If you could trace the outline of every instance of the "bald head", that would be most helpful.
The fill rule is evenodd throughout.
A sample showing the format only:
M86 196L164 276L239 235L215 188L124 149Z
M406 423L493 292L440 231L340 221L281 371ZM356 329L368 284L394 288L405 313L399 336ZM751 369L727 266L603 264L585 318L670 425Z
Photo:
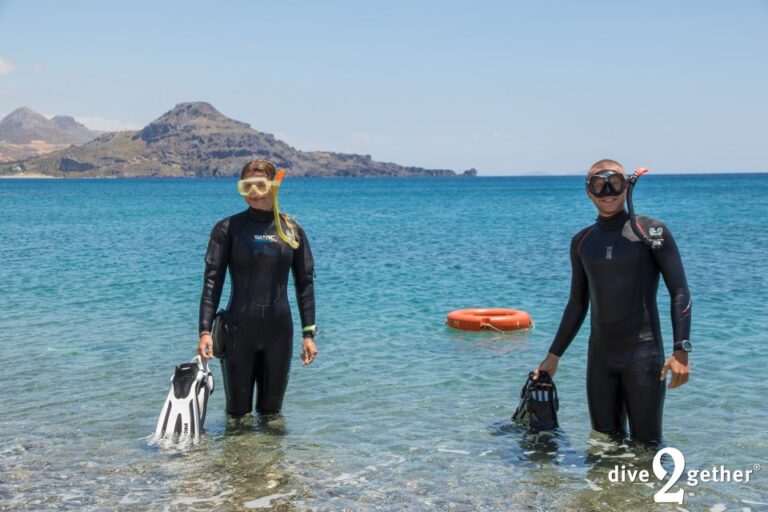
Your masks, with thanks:
M619 162L611 159L601 159L593 164L589 169L587 176L591 176L593 174L601 170L605 169L609 169L616 170L622 174L626 174L623 167Z

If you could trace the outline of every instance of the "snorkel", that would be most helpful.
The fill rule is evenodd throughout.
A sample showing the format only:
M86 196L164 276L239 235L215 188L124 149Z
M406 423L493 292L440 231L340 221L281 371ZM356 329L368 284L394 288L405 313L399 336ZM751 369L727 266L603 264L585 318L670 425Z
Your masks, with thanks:
M646 235L637 222L634 210L632 198L633 189L640 177L648 172L648 168L638 168L628 179L628 186L626 198L628 211L630 218L630 226L635 235L653 250L657 250L663 247L663 239L661 235L662 229L650 228L650 236Z
M280 186L285 174L285 169L281 168L278 171L273 183L271 191L273 202L274 221L278 235L284 241L293 249L298 249L299 243L293 236L289 236L283 229L279 211L278 196Z

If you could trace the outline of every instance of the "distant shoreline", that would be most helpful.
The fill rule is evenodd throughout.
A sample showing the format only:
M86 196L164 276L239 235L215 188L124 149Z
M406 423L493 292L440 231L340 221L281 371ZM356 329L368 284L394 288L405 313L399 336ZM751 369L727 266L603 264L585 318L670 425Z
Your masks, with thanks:
M65 178L61 178L53 176L46 175L40 174L30 174L28 175L0 175L0 179L67 179Z

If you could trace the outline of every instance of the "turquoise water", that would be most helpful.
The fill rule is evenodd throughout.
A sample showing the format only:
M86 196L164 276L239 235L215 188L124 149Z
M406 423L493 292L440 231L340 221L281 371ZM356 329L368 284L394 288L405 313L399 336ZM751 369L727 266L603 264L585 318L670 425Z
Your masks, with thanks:
M230 180L0 180L0 334L4 388L0 400L0 508L18 510L243 510L269 506L281 510L758 510L768 509L768 472L757 472L750 483L711 483L687 487L684 505L651 505L659 485L609 483L608 472L616 463L649 470L653 453L590 434L584 386L586 327L563 358L557 377L562 432L551 438L532 438L508 422L526 373L545 355L566 301L570 275L568 239L595 217L579 177L378 180L288 179L280 201L306 228L316 257L320 357L310 368L294 362L282 419L226 424L219 367L213 366L219 388L212 398L202 443L188 450L161 450L149 442L175 365L194 356L203 255L211 225L244 207ZM722 465L733 471L768 462L765 368L768 364L766 326L768 175L648 176L636 189L637 210L667 221L680 246L694 300L692 382L667 394L664 431L667 444L683 451L690 470ZM512 335L458 333L442 325L448 310L477 306L515 307L531 312L536 330ZM666 344L670 346L669 301L663 285L659 294Z

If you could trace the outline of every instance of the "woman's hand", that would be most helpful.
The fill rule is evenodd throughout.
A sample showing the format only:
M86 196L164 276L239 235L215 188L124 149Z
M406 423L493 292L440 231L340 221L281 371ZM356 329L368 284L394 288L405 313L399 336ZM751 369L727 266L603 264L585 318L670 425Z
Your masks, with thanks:
M199 343L197 347L197 353L204 359L208 360L213 358L213 343L212 336L208 333L201 334Z
M305 365L309 365L313 363L318 353L314 340L310 337L306 337L303 339L302 348L301 359Z
M559 357L549 352L545 358L538 366L533 372L533 380L538 380L540 371L546 371L553 379L557 370L559 361Z

